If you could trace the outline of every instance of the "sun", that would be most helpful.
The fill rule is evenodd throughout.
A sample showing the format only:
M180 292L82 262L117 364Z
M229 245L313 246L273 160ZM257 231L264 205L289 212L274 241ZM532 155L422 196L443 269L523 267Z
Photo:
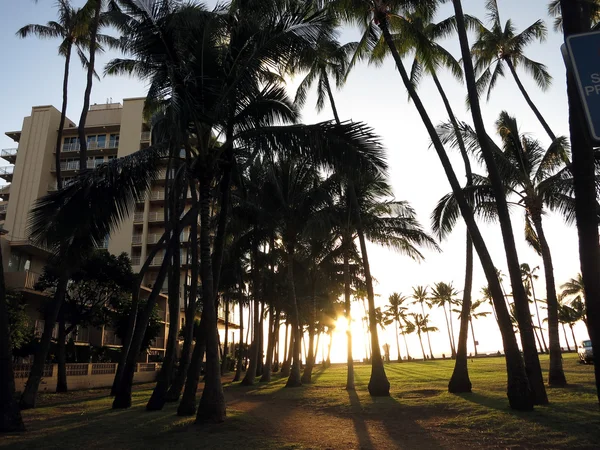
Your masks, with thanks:
M343 316L339 317L338 317L335 323L335 328L336 332L341 334L345 334L348 328L348 326L347 319Z

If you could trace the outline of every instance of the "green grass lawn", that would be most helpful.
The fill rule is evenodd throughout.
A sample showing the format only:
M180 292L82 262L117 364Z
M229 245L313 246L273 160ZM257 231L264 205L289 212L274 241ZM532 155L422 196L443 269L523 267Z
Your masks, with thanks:
M535 412L523 413L510 411L506 397L504 360L500 358L479 359L469 362L473 393L458 396L447 393L446 388L453 362L448 360L385 364L392 388L390 398L371 398L366 390L370 368L364 364L356 367L357 392L350 394L344 390L346 371L344 365L335 365L326 370L317 369L314 375L314 384L296 389L284 389L285 380L277 377L271 383L245 387L225 382L225 393L228 403L228 419L225 424L196 426L192 418L180 418L175 415L176 405L169 405L161 412L147 413L144 408L152 386L144 386L134 392L133 408L125 411L112 411L106 390L41 395L40 407L24 413L28 431L23 434L4 436L0 439L0 448L56 448L64 446L90 448L230 448L242 446L246 448L419 448L600 448L600 414L593 384L593 367L578 364L575 355L565 355L564 365L569 387L565 389L549 389L550 406L536 407ZM542 357L543 366L548 366L547 357Z

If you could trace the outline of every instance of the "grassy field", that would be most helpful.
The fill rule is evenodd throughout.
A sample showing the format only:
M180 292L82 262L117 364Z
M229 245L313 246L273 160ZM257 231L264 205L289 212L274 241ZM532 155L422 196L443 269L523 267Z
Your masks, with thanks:
M578 364L574 355L565 355L565 372L570 385L565 389L549 389L550 405L536 408L534 412L520 413L508 410L505 392L504 360L496 357L469 362L473 393L457 396L446 393L446 387L452 368L452 360L385 364L392 388L390 398L371 398L366 390L370 367L360 364L356 370L357 392L352 394L344 390L346 371L343 365L315 371L314 384L296 389L284 389L285 380L276 377L271 383L246 388L225 381L225 392L228 402L228 421L221 425L196 426L191 418L180 418L175 415L176 405L169 405L161 412L148 413L143 409L152 386L141 386L135 391L133 407L125 411L112 411L106 390L42 395L39 408L24 413L28 430L25 434L4 436L0 440L1 449L70 447L79 448L235 448L368 448L422 448L541 448L545 449L600 448L600 414L593 384L593 367ZM548 364L547 358L542 357L543 366Z

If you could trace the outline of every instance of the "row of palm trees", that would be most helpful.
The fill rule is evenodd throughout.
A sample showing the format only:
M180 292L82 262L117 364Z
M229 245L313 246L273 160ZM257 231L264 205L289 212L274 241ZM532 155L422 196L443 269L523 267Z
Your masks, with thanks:
M502 336L507 370L507 395L511 408L525 411L548 401L536 346L528 298L517 253L508 204L514 202L526 210L526 239L542 255L546 284L550 359L549 384L565 386L558 334L558 298L554 284L551 255L541 222L544 209L556 210L578 225L588 327L594 344L600 318L593 300L600 298L598 238L594 165L587 161L585 131L571 113L571 163L566 139L548 133L552 143L547 148L527 135L520 135L515 118L503 112L496 123L501 145L491 139L483 123L479 95L484 87L491 90L506 65L537 117L543 119L520 82L516 69L525 67L542 88L550 82L544 67L524 56L525 45L547 33L541 21L518 33L509 21L503 29L496 0L486 2L492 26L464 14L460 0L453 0L454 16L434 24L440 2L408 0L260 1L233 2L210 10L202 5L160 0L149 2L126 0L103 2L91 0L92 21L85 35L89 37L88 85L91 89L100 25L107 22L121 34L118 44L126 56L112 60L105 69L107 75L133 74L149 84L145 113L153 116L152 147L80 174L76 182L40 200L32 212L32 238L72 263L75 250L92 246L116 228L144 195L164 164L175 170L166 187L165 257L149 300L140 316L133 315L114 386L114 408L130 407L134 366L151 312L164 280L169 276L170 308L177 311L176 279L179 272L180 230L191 227L190 284L186 296L186 349L173 379L175 336L170 336L166 356L148 409L160 409L165 401L180 398L179 414L196 414L198 422L225 420L225 412L215 306L225 291L227 270L248 264L249 270L237 270L236 295L241 299L246 285L251 286L254 332L245 382L249 385L263 362L260 320L279 286L287 301L272 310L271 318L284 312L291 325L288 387L301 385L300 350L304 321L308 325L309 341L317 335L318 295L343 292L345 314L350 324L351 289L366 291L372 367L369 389L370 395L390 395L380 351L374 293L366 241L386 245L421 260L418 246L437 247L434 240L424 233L408 203L393 200L384 152L377 136L365 124L343 121L335 103L332 81L339 87L359 60L376 62L391 54L407 92L424 124L453 191L439 202L433 217L433 229L440 238L447 236L461 215L467 226L466 269L458 343L451 339L457 357L449 388L452 393L470 391L466 347L471 309L473 249L477 252L488 282L488 290ZM476 219L493 219L500 222L523 356L519 349L502 285ZM445 67L466 83L473 127L457 119L437 75ZM417 83L424 71L432 76L448 114L449 123L436 128L420 98ZM311 125L299 123L299 109L312 85L316 85L318 108L329 102L335 120ZM589 10L560 1L565 35L591 24ZM336 29L345 24L358 25L364 33L358 43L339 45ZM445 148L459 149L468 175L465 187L460 184ZM302 73L305 77L294 101L287 96L282 77ZM437 42L456 33L461 47L460 63ZM21 406L33 406L40 375L33 370ZM206 359L205 386L197 409L195 397L202 359ZM139 285L154 255L151 251L131 291L136 303ZM347 389L354 389L352 358L349 352ZM487 174L473 174L470 158L475 156ZM19 416L15 402L2 403L10 418ZM43 338L49 341L54 322L49 314ZM192 320L198 304L202 310L200 324L194 328ZM403 65L405 56L415 56L409 74ZM192 209L183 210L187 191L192 192ZM318 280L323 273L338 274L325 284ZM46 355L40 352L33 367L42 368ZM476 42L471 48L467 30L476 32ZM299 271L306 270L308 283L297 280ZM334 262L341 266L331 272L321 269ZM577 98L571 86L568 99L576 106ZM59 289L52 308L60 307ZM279 326L279 320L271 319L270 330ZM274 341L279 333L269 332L268 341ZM419 321L427 327L424 310Z

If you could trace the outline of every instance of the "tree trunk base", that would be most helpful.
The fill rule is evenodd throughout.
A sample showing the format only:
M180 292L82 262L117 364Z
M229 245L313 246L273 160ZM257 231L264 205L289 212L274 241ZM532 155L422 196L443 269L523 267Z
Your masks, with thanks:
M192 401L187 401L183 398L179 405L177 411L177 416L185 417L194 416L196 413L195 397Z
M245 377L241 382L240 385L243 386L252 386L254 385L254 381L249 379L249 378Z
M146 406L146 411L159 411L163 409L165 402L166 392L162 389L157 386L154 390Z
M312 365L306 365L305 369L301 378L301 383L304 384L312 384L312 369L313 369Z
M61 383L57 383L56 392L57 393L64 393L68 392L68 386L65 384Z
M381 369L376 371L372 372L370 380L368 386L368 390L371 396L376 397L382 397L390 395L390 384L384 371L382 366Z
M549 386L555 388L563 388L567 386L567 381L565 376L563 370L551 371L549 372L548 383Z
M534 396L527 380L525 379L518 379L511 383L509 375L509 383L507 391L507 396L509 401L509 405L511 409L519 411L533 411L534 407Z
M226 417L226 410L224 396L222 395L211 395L213 394L206 395L206 391L204 391L199 405L195 423L200 424L210 423L212 424L225 422Z
M117 393L113 401L112 405L112 409L126 409L131 407L131 395Z
M264 372L259 381L262 382L270 382L271 380L271 371L269 370L265 372Z
M469 377L467 368L465 367L458 369L456 365L448 385L448 392L453 394L466 393L472 393L472 384Z

